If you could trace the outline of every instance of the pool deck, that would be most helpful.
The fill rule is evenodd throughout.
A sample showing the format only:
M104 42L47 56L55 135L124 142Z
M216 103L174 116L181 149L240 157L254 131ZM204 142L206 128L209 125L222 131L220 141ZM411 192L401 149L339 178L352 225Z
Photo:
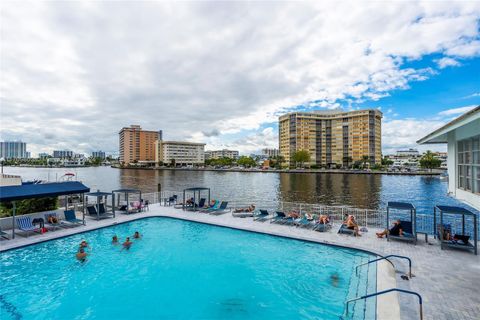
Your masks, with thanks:
M251 231L352 248L368 251L383 256L391 254L403 255L411 258L413 263L412 272L414 276L411 280L402 280L401 276L408 273L408 264L402 260L391 259L396 268L396 282L398 288L418 292L423 298L424 319L453 319L457 320L466 319L471 320L480 318L480 257L468 252L456 250L442 250L436 240L431 237L429 239L430 244L425 243L424 237L420 237L416 245L399 241L389 241L375 238L375 230L371 229L361 237L337 234L338 224L330 231L323 233L296 227L255 221L251 218L235 218L229 213L216 216L179 210L172 207L164 207L157 205L151 205L149 211L137 214L128 215L118 214L115 219L106 219L98 221L87 219L87 225L73 228L67 228L28 237L18 236L12 240L0 240L0 251L3 251L86 231L143 218L149 216L157 216L170 217ZM401 319L419 319L418 306L418 300L413 296L401 294L397 296L400 302ZM391 293L383 296L387 298L381 305L391 303L387 295L392 295L394 300L396 295ZM381 317L379 312L379 318L390 320L390 316ZM378 290L384 289L379 286Z

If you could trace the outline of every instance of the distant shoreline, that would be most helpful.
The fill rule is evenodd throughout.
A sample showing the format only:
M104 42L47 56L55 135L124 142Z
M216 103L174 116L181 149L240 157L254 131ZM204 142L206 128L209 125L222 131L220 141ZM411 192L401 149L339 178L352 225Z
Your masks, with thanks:
M151 168L143 167L125 167L111 166L112 168L121 169L130 169L153 170L187 171L205 171L228 172L257 173L296 173L307 174L305 173L314 174L322 173L345 174L369 174L392 175L421 176L437 176L442 174L442 172L435 171L433 172L424 171L414 172L398 172L376 171L354 170L330 169L285 169L287 170L273 169L266 170L258 169L226 169L204 168L187 168L149 167Z

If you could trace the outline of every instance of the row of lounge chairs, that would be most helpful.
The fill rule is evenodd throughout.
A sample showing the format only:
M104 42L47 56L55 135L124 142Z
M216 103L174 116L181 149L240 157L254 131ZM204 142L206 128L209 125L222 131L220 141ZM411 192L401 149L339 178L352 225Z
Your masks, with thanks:
M332 225L331 223L321 223L317 220L315 216L312 216L312 219L308 219L306 215L298 218L288 217L284 212L280 211L276 211L275 215L271 215L267 210L260 209L257 213L254 213L253 218L254 221L264 222L265 221L270 221L270 223L276 223L280 224L289 225L311 229L316 231L323 232L331 229Z
M228 207L228 201L221 201L221 202L217 200L212 206L206 206L206 198L201 198L198 203L180 204L175 204L173 208L179 209L183 209L189 211L194 211L202 213L206 213L212 215L220 215L231 211Z
M65 210L64 213L64 219L60 220L56 213L54 212L44 214L43 224L43 228L46 228L52 230L59 228L76 226L77 225L83 225L83 220L77 218L75 214L74 210ZM17 227L20 231L25 232L27 236L32 233L42 233L42 225L38 226L34 225L32 218L33 217L28 216L24 217L17 217L16 220ZM52 221L51 217L56 218L56 223Z

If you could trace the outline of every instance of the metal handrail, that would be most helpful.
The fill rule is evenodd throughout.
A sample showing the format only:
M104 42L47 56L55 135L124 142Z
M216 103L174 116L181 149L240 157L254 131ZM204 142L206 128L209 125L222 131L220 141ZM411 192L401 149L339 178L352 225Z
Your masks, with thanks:
M379 258L363 263L356 266L355 270L355 272L358 277L358 268L365 265L382 260L384 260L393 257L398 258L407 259L409 263L409 278L413 277L412 276L412 262L410 258L405 256L397 255L391 254L393 255L389 255Z
M418 297L419 301L419 310L420 320L423 320L423 301L421 295L415 292L397 288L393 288L381 291L351 299L345 302L346 306L346 315L348 315L349 311L349 307L348 307L351 302L376 296L394 291L398 291L398 292L410 294L415 295Z

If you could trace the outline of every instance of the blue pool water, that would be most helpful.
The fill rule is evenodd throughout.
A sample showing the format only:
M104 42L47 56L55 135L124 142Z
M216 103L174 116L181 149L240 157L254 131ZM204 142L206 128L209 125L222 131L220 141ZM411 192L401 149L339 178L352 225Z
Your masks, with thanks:
M362 269L360 277L354 275L355 266L372 258L369 254L358 251L183 221L165 218L149 218L5 252L0 254L0 319L245 319L338 319L343 315L345 299L376 290L376 272L374 264ZM130 250L123 250L109 241L115 233L122 239L138 230L145 236L135 241ZM367 305L359 303L353 309L353 319L373 318L375 311L375 301L370 301ZM75 260L76 247L83 238L90 244L88 261L83 264Z

